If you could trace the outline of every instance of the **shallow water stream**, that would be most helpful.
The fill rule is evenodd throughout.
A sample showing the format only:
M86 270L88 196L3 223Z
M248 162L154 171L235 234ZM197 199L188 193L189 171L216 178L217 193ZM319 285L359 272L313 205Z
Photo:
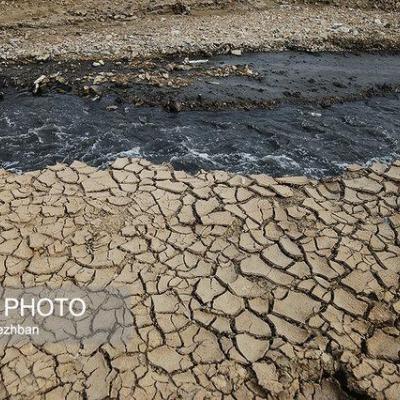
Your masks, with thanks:
M0 167L15 170L34 170L59 162L69 163L75 160L82 160L96 166L106 166L108 162L120 156L142 157L155 162L171 162L175 168L194 172L200 169L220 169L242 173L265 173L274 175L291 174L304 174L317 177L338 174L347 163L367 163L377 159L389 161L400 156L400 94L393 93L385 97L373 97L363 100L335 104L325 109L317 105L284 104L275 110L258 109L247 111L230 110L226 111L187 111L175 114L166 112L159 108L136 108L126 103L113 112L106 109L112 99L106 97L98 101L71 95L51 94L35 98L29 93L15 93L7 96L0 104ZM321 71L314 65L314 72L304 64L304 74L321 76ZM381 71L383 84L388 78L388 72L383 63ZM377 69L371 79L379 82ZM296 90L301 90L301 85L297 82ZM337 80L333 74L329 81ZM389 71L394 66L388 63ZM287 69L293 71L288 63Z

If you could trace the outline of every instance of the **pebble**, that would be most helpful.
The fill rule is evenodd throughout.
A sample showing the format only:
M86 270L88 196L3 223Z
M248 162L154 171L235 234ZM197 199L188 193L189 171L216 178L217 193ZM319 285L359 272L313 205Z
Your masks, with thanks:
M242 50L238 49L233 49L232 51L231 49L231 54L237 56L241 56L242 54Z

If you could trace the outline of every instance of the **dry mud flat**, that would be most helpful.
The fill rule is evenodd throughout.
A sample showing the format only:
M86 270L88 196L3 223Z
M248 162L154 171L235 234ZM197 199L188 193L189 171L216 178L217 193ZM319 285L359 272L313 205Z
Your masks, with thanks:
M194 176L136 159L117 159L109 170L101 171L80 162L17 175L4 171L0 172L0 264L3 288L66 288L70 284L88 292L106 292L123 287L128 306L127 315L119 316L116 306L104 305L115 318L114 334L109 335L100 324L92 324L88 337L77 340L73 330L71 340L42 342L24 337L1 337L1 399L305 399L397 399L400 388L399 282L400 266L400 222L399 205L400 161L390 166L375 164L364 170L354 165L342 178L317 181L300 177L272 178L265 175L240 176L221 172L202 172Z

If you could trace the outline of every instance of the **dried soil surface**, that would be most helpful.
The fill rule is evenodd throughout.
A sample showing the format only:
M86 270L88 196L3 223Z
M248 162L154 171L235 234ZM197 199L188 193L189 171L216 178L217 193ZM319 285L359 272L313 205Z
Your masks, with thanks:
M128 304L126 313L119 319L113 335L107 336L99 322L91 324L88 337L79 341L31 341L23 337L1 338L0 366L1 370L0 399L7 399L316 399L397 399L400 388L399 282L400 268L400 218L399 209L400 161L390 166L375 163L368 170L352 165L343 177L319 181L299 177L273 178L263 175L239 176L221 172L203 172L193 176L139 159L119 159L107 170L100 171L79 162L16 175L5 171L0 172L0 267L3 288L66 287L71 283L88 292L108 292L123 287ZM116 306L107 304L107 312L118 314Z

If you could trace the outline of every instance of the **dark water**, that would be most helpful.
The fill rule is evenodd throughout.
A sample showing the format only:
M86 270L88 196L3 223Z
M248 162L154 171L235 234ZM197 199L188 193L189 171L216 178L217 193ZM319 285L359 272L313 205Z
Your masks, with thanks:
M254 101L282 100L287 101L295 100L300 97L304 100L313 101L326 97L335 97L344 98L354 96L373 88L379 88L390 86L400 87L400 55L381 53L315 53L293 52L279 52L277 53L254 53L246 54L241 57L227 56L220 56L210 59L208 65L215 67L234 64L249 65L251 70L258 76L253 79L246 76L231 76L217 79L211 78L194 82L190 87L178 89L177 97L186 98L196 97L199 92L207 100L234 102L239 100Z
M34 170L59 162L69 163L77 159L82 160L96 166L105 166L110 161L121 156L142 157L155 162L171 162L175 168L193 172L202 169L221 169L240 173L303 174L314 176L336 175L348 163L366 163L376 159L387 160L398 158L400 153L400 95L374 98L369 100L340 104L324 109L319 107L290 105L274 110L207 112L197 111L175 114L167 113L158 108L139 109L126 105L115 111L106 111L106 99L99 102L68 95L51 95L43 97L33 97L28 94L7 96L0 104L0 167L16 170Z

